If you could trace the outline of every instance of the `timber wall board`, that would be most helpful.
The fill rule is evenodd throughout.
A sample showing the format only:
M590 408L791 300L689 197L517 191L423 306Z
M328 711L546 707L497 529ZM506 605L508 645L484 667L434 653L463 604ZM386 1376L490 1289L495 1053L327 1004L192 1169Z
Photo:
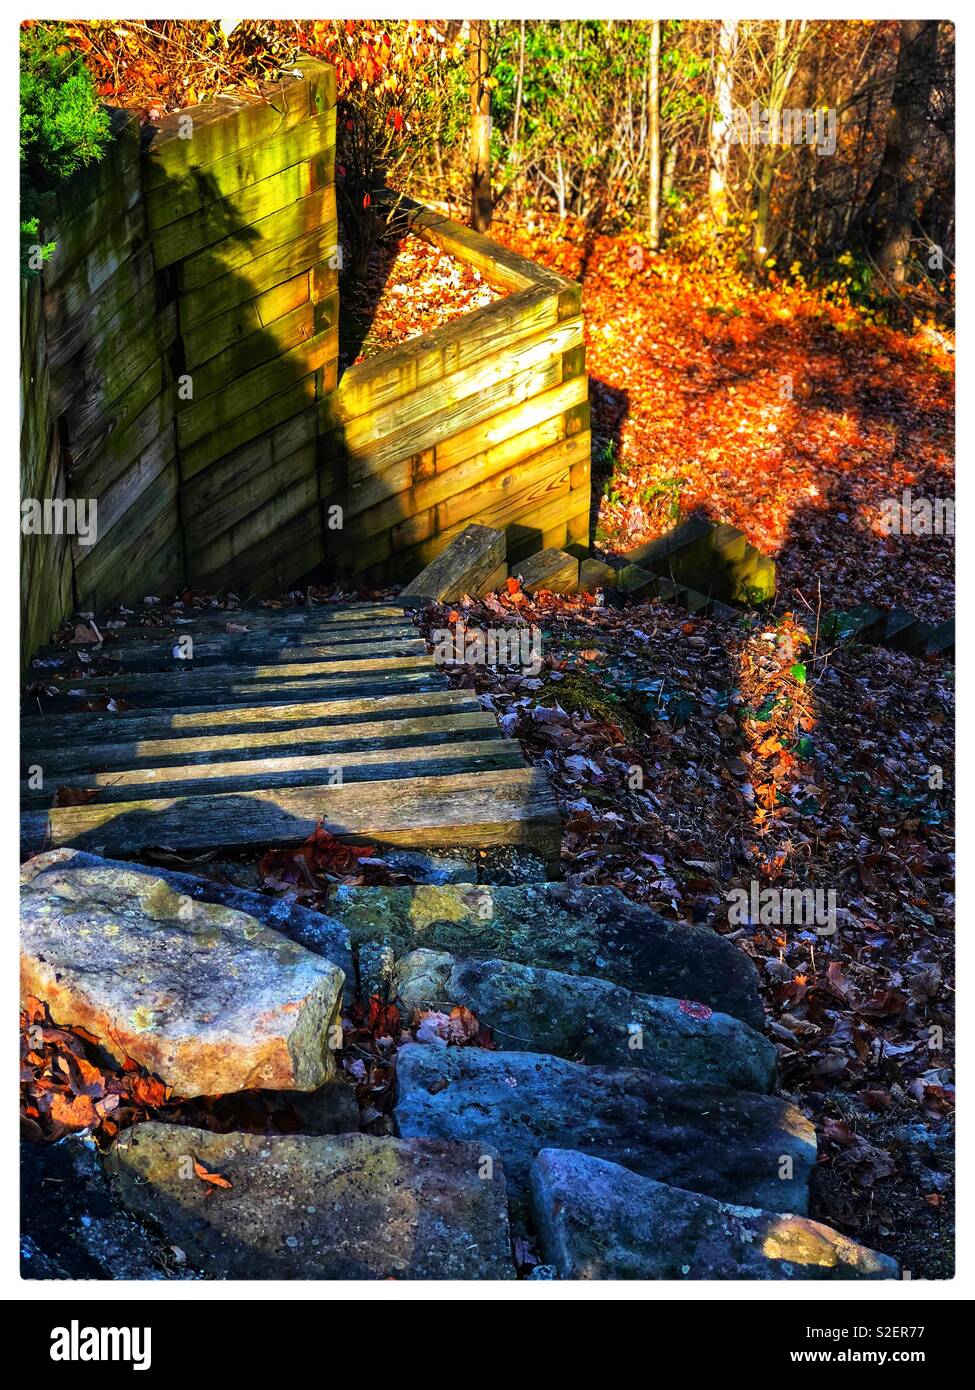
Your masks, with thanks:
M361 577L373 584L408 581L473 520L506 530L509 559L516 561L544 547L589 540L591 441L580 288L432 210L403 199L399 206L415 232L507 291L507 296L344 371L336 392L321 405L321 471L328 563L337 575ZM342 507L342 530L329 529L330 508Z
M71 540L24 553L25 647L32 652L71 609L93 610L185 587L272 593L314 571L373 583L407 581L472 520L505 529L510 559L588 538L590 434L579 287L426 208L403 202L415 231L505 289L506 297L346 371L338 381L338 232L334 178L335 82L331 68L304 60L260 99L225 98L178 113L143 131L132 114L113 112L115 137L103 160L78 174L57 196L42 233L57 246L37 290L27 289L23 328L25 409L21 492L32 497L42 485L97 504L97 541L88 547Z

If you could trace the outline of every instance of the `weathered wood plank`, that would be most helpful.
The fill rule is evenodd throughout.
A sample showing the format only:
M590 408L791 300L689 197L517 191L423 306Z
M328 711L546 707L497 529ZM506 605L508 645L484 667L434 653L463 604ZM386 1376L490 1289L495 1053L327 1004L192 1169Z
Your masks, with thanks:
M362 506L363 499L376 492L386 478L392 483L395 470L388 470L369 483L360 484L349 491L350 500L344 504L345 522L342 535L345 540L373 535L395 525L411 512L426 510L491 478L512 470L520 474L523 465L547 447L562 442L565 432L564 415L558 414L537 426L478 453L451 468L407 485L405 497L398 492L366 508ZM339 501L341 495L337 494L326 501Z
M513 437L541 427L554 416L565 416L588 400L588 382L583 376L559 384L503 411L484 423L455 433L435 447L436 472L444 472L473 457Z
M139 399L148 398L132 419L128 408L123 416L107 415L97 430L93 430L85 442L74 437L71 441L72 452L71 483L75 495L100 496L142 456L169 457L175 449L174 413L172 392L163 389L161 363L156 361L140 381Z
M578 436L544 448L511 470L491 475L467 489L453 494L437 505L438 531L443 532L465 519L484 516L486 524L493 524L487 520L516 497L527 506L543 504L569 488L569 471L574 463L589 452L589 438Z
M325 556L318 502L318 483L314 471L310 470L275 494L220 535L195 548L192 573L204 588L221 588L232 583L238 589L258 582L269 592L299 577ZM286 554L287 572L282 574L280 583L275 584L269 573L272 563ZM299 568L293 550L297 544L312 546L313 556Z
M577 592L579 576L579 560L559 549L545 549L526 559L517 570L525 592L532 593L547 590L557 594L571 594Z
M334 253L337 237L337 224L315 226L309 231L291 241L264 250L256 245L253 249L254 259L246 268L246 273L221 274L182 297L180 307L180 318L183 331L195 329L232 308L270 290L304 271L309 271ZM322 272L323 282L333 290L337 285L337 270L327 269Z
M476 594L487 577L495 572L505 560L504 536L484 525L470 525L464 529L448 547L404 589L401 598L422 601L459 600L465 593Z
M347 465L349 484L359 482L407 457L412 457L449 440L456 434L483 425L486 432L493 417L558 385L561 380L561 359L554 355L536 367L502 380L493 390L474 394L422 417L375 441L366 448L349 449ZM327 400L322 403L323 427L329 429Z
M582 321L569 321L518 341L495 352L493 356L481 358L471 366L440 379L387 405L347 422L345 426L345 443L352 452L364 451L378 441L409 426L419 429L424 418L457 406L472 397L489 397L512 379L546 365L554 358L559 358L560 380L562 355L582 342Z
M286 168L317 157L330 166L334 164L336 115L334 107L318 115L311 116L289 130L276 136L265 137L259 144L243 150L234 150L224 158L192 171L180 181L168 180L160 187L149 188L146 198L150 231L154 232L197 212L215 199L228 200L239 214L239 207L233 200L233 195L255 185Z
M268 627L272 629L316 629L323 625L346 625L380 621L403 622L402 607L395 603L362 601L349 603L308 603L301 605L240 604L236 607L188 607L174 609L180 616L190 618L195 626L222 629L227 621L245 621L256 627ZM135 615L159 623L161 616L158 606L137 604L132 607Z
M186 449L214 431L238 427L243 413L286 390L290 386L303 382L322 365L336 358L338 354L338 328L333 327L308 338L297 346L236 377L232 384L199 399L177 405L177 432L181 449Z
M286 662L312 661L346 657L351 658L375 655L406 655L426 651L425 643L412 625L406 623L371 634L357 632L335 640L321 633L312 638L303 633L297 642L288 632L224 633L196 636L191 626L170 629L162 638L148 637L142 640L106 641L100 652L100 659L115 662L125 670L152 670L185 660L173 656L174 645L190 638L190 658L194 668L214 663L270 661L273 657Z
M158 269L181 262L237 233L248 234L252 228L267 222L269 243L273 245L274 231L270 225L271 215L279 213L322 189L329 182L324 164L316 160L290 164L258 182L226 197L221 195L218 187L201 172L198 184L205 190L205 204L192 214L157 229L151 234Z
M580 287L575 283L545 269L439 212L408 199L402 201L402 209L409 219L413 231L457 259L482 271L486 279L515 290L530 286L550 288L559 295L562 317L578 312L581 301Z
M194 692L218 683L258 683L265 681L280 683L292 679L367 680L405 673L428 672L434 669L432 657L423 653L401 657L374 656L342 660L338 659L307 663L244 665L227 664L208 667L204 671L188 670L153 672L130 672L85 678L53 676L46 684L59 692L71 689L87 692L127 693L133 697L162 696L171 693L181 694L185 700L194 699Z
M483 770L523 767L523 760L517 743L500 739L403 746L395 750L360 750L166 766L141 765L133 768L66 776L59 785L97 791L99 805L145 797L182 797L280 788L398 780L421 776L446 776ZM32 792L25 781L21 787L22 807L50 807L54 791Z
M191 376L195 401L200 402L218 390L225 394L234 389L232 384L255 375L255 369L274 362L292 350L312 340L316 333L314 306L308 301L295 307L266 327L233 344L194 369ZM337 355L337 336L330 356Z
M286 76L278 83L268 85L261 98L249 99L225 96L161 119L147 147L144 163L144 185L150 189L183 179L197 168L205 169L232 154L241 155L269 140L274 140L335 104L335 71L316 60L301 58L294 64L301 77ZM186 117L190 117L190 138L186 138Z
M65 844L106 854L134 855L153 847L200 851L228 846L283 846L300 843L321 823L334 836L348 842L410 847L515 845L532 849L552 861L558 858L560 835L558 812L545 776L535 767L437 777L420 777L392 783L377 782L263 792L257 791L172 799L153 799L28 813L21 817L22 847L26 854Z
M310 303L310 272L303 271L247 302L231 307L227 312L212 319L201 328L182 332L184 358L187 369L192 372L219 355L246 342L251 336L265 331L272 332L280 319L302 305Z
M181 472L184 480L190 479L234 450L242 447L305 411L314 409L319 398L318 372L311 372L276 394L262 399L252 407L228 418L226 409L210 413L210 420L217 412L224 417L224 424L211 429L194 443L181 445ZM196 423L206 423L202 415Z
M32 715L21 720L22 748L38 755L57 742L92 745L100 741L197 738L230 728L249 734L320 726L324 728L354 727L365 723L479 711L481 705L470 692L441 687L426 691L411 690L375 695L336 695L329 699L301 700L297 698L246 705L218 704L179 708L163 713L134 708L111 713L81 711L64 715Z
M177 688L150 692L141 698L145 701L143 709L154 707L161 709L184 708L191 699L212 705L231 706L235 704L247 705L266 700L272 703L350 697L353 693L365 697L433 690L441 678L438 673L419 670L398 672L393 671L358 677L294 677L263 681L236 680L230 681L205 680L202 672L195 678L193 690L179 688L188 685L194 673L183 677ZM69 712L80 704L83 696L71 697L67 694L56 694L45 699L44 707L52 713Z
M178 489L178 474L174 463L161 472L144 495L144 504L130 507L121 513L107 536L99 532L99 538L91 547L75 547L75 578L79 608L93 610L106 607L133 597L133 589L144 596L141 560L174 532L179 522L174 503Z
M180 262L177 274L181 291L185 293L208 284L217 277L224 277L236 273L251 284L249 272L251 264L262 252L282 247L317 229L333 229L331 245L337 244L336 192L333 185L327 185L224 237ZM293 265L292 273L302 267Z
M114 769L129 769L145 765L165 768L170 765L208 764L215 758L227 763L250 756L267 756L369 752L474 740L493 741L501 738L494 715L486 711L475 710L461 713L438 713L341 725L335 721L277 729L247 726L241 732L177 738L145 738L114 743L60 741L33 755L22 755L22 776L27 778L30 766L42 766L46 787L56 786L65 774L105 773Z
M336 418L344 422L372 412L506 350L525 337L531 337L558 324L558 303L556 294L532 287L503 301L492 303L346 370L337 393Z

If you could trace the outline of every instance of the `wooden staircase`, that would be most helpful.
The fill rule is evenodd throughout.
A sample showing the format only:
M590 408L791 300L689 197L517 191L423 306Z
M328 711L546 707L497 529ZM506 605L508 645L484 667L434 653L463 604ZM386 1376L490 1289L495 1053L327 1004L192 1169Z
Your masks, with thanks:
M181 852L294 845L322 825L338 838L352 842L414 848L519 846L538 854L558 877L560 817L544 772L525 765L518 743L501 738L494 716L469 692L450 689L402 608L362 602L346 606L167 611L143 608L130 626L105 631L98 662L113 664L108 673L78 680L46 665L65 649L47 648L32 674L46 693L27 697L22 724L22 850L27 854L64 845L131 859L159 848ZM87 804L52 805L58 788L96 793ZM93 710L107 698L128 707Z

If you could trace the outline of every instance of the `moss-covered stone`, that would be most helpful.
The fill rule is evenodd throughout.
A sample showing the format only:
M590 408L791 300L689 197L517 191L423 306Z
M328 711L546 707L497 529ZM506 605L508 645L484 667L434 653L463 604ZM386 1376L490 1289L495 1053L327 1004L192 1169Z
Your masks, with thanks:
M495 1151L485 1144L401 1141L358 1134L327 1136L222 1134L151 1122L129 1129L105 1159L119 1197L134 1214L149 1220L185 1253L188 1263L213 1279L511 1279L505 1180ZM201 1180L193 1162L226 1182L226 1187Z
M495 958L607 980L637 992L693 1000L761 1029L763 1015L754 966L748 958L711 929L666 922L649 909L632 902L615 888L592 888L550 883L513 887L482 885L427 885L403 888L338 888L329 910L347 932L358 955L363 990L389 988L389 962L422 947L475 959ZM377 974L368 973L381 958L376 948L385 948L385 967Z
M685 1080L769 1092L774 1078L777 1052L762 1034L728 1015L689 1001L639 993L602 980L500 960L462 961L446 953L420 949L400 959L394 973L399 1000L411 1007L464 1006L493 1030L493 1041L500 1050L542 1052L593 1064L637 1068Z
M766 1280L897 1279L897 1261L864 1247L822 1224L800 1217L729 1204L654 1181L621 1166L590 1155L553 1148L541 1151L531 1173L532 1206L544 1258L556 1266L562 1279Z

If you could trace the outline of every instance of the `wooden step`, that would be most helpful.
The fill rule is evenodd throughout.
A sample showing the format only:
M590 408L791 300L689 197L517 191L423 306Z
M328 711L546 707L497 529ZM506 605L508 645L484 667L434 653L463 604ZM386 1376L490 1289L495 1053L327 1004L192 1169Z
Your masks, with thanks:
M174 685L133 692L131 686L120 680L114 686L94 681L86 688L68 681L64 693L46 698L43 706L53 713L74 711L84 701L115 694L144 709L183 709L199 706L228 706L266 701L277 704L302 700L323 700L354 695L371 698L383 695L435 691L442 678L433 665L427 670L347 675L339 677L293 678L260 681L230 678L211 680L206 672L181 674Z
M292 644L285 633L255 641L245 638L229 639L225 642L211 638L194 638L188 629L182 633L169 635L164 641L128 642L118 647L106 646L99 655L99 662L112 662L107 674L144 673L168 669L177 670L209 668L239 662L242 666L279 660L284 663L299 663L392 657L427 654L427 646L423 639L415 635L394 639L384 638L374 642L304 643ZM190 646L180 645L181 639L188 636L193 640ZM57 669L50 669L51 677L57 677ZM72 657L68 655L65 663L72 663ZM186 650L190 656L177 655Z
M442 687L427 691L396 692L365 697L359 694L319 701L282 701L244 705L216 704L185 707L162 714L137 708L118 712L83 711L65 715L25 717L21 724L22 746L26 753L40 753L61 743L94 743L103 738L109 742L163 738L199 737L209 731L224 733L230 728L247 734L317 725L327 728L422 716L480 711L480 703L470 692Z
M668 572L670 558L679 552L697 544L709 536L714 529L714 524L701 516L694 516L655 540L638 546L626 553L626 561L659 572Z
M463 846L481 848L502 845L528 847L555 867L559 858L560 819L548 781L542 769L523 767L514 769L411 778L392 782L371 782L140 800L24 813L21 818L22 848L27 855L52 847L71 846L109 855L133 856L153 848L195 852L232 847L280 847L302 843L320 823L339 839L356 843L412 847Z
M246 725L241 732L208 734L201 737L149 738L112 743L76 743L64 740L22 759L22 776L26 777L30 763L41 759L46 785L59 784L69 775L124 769L206 764L213 760L228 762L259 756L335 754L387 750L478 739L501 740L495 717L488 711L475 710L467 713L438 714L342 725L336 721L270 730Z
M122 616L153 623L170 620L174 617L186 618L198 625L207 625L225 629L227 621L245 623L253 627L259 625L272 628L286 626L301 627L311 623L342 624L369 621L404 621L404 609L402 605L363 603L337 606L320 604L274 608L263 606L245 606L235 609L186 607L180 610L167 605L151 606L138 605L122 611Z
M404 778L523 766L519 744L499 737L495 739L406 746L395 750L353 751L167 766L150 766L59 777L58 786L98 790L97 804L143 797L175 797L270 788L381 780L399 780ZM55 789L46 770L46 791L30 791L26 782L21 785L22 806L50 806Z
M838 610L828 613L823 623L823 632L827 640L842 642L855 641L870 644L880 639L887 616L883 610L869 604L855 605L847 610Z
M419 637L415 624L402 618L398 621L386 619L359 624L314 622L299 625L289 624L278 626L254 625L242 620L238 625L248 629L244 633L227 632L225 627L187 621L106 628L99 627L100 641L93 636L89 641L41 647L37 655L42 657L100 648L103 653L154 643L162 645L188 633L197 641L226 645L229 650L234 650L238 644L261 643L274 650L286 644L303 645L326 643L342 647L358 643L378 644L386 640L393 641Z

